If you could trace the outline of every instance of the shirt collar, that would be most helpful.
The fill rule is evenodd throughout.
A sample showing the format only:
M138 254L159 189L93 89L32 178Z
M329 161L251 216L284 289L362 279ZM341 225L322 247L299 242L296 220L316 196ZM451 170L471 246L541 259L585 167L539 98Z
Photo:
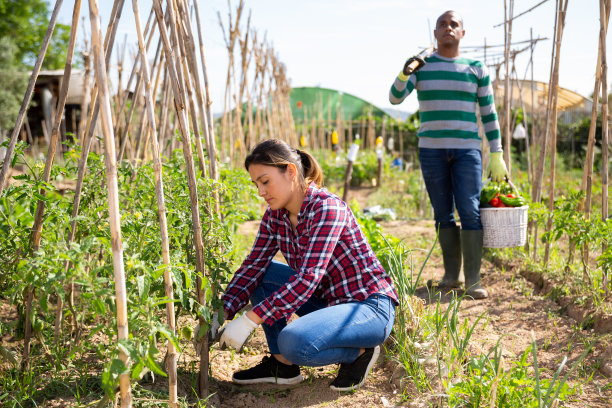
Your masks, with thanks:
M304 199L298 214L298 219L302 217L307 208L312 201L318 189L315 183L311 182L306 191L304 197ZM281 211L284 217L289 218L289 213L284 207Z

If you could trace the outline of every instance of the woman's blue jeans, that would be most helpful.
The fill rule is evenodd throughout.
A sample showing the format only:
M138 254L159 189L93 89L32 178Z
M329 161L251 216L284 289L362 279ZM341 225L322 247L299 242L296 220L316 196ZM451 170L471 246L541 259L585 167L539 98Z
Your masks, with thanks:
M351 363L355 361L361 348L370 348L381 344L390 334L394 321L395 307L391 299L385 295L375 294L361 302L351 302L328 307L324 301L313 296L295 313L300 317L287 324L284 318L271 325L262 324L271 354L281 354L294 364L313 367L339 363ZM272 261L251 298L251 303L255 305L262 301L284 285L296 272L284 263Z
M463 230L482 230L479 210L482 170L482 156L480 150L474 149L441 149L419 148L419 157L423 176L434 212L436 229L452 228L456 226L454 216L456 206Z

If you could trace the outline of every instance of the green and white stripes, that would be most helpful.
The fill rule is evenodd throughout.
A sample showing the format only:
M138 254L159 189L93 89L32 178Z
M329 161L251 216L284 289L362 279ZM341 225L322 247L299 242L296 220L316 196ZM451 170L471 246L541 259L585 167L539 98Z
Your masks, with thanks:
M418 95L421 125L418 133L419 139L419 147L432 148L471 148L480 149L481 140L478 134L476 108L478 104L485 133L492 152L502 151L498 120L491 86L487 68L479 61L461 57L455 58L446 58L435 53L426 59L426 65L403 82L402 78L396 78L390 90L389 99L392 104L399 104L416 88Z

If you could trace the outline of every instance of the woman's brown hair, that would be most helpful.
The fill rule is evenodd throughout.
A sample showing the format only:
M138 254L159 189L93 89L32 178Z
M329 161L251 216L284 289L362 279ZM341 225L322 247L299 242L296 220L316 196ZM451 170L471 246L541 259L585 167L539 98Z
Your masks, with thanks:
M250 165L254 164L258 164L276 167L285 172L288 164L293 163L296 167L300 184L305 191L312 181L317 187L321 187L323 179L323 174L320 166L314 157L309 153L305 151L292 148L285 142L278 139L268 139L258 144L245 159L245 167L248 171Z

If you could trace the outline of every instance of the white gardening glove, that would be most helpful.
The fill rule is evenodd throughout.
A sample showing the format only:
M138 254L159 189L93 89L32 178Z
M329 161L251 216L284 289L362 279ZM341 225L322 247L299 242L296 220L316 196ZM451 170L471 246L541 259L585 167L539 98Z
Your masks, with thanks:
M219 341L220 347L230 347L236 350L240 350L253 330L258 327L258 324L249 319L245 313L239 317L231 321L225 325L223 333Z

